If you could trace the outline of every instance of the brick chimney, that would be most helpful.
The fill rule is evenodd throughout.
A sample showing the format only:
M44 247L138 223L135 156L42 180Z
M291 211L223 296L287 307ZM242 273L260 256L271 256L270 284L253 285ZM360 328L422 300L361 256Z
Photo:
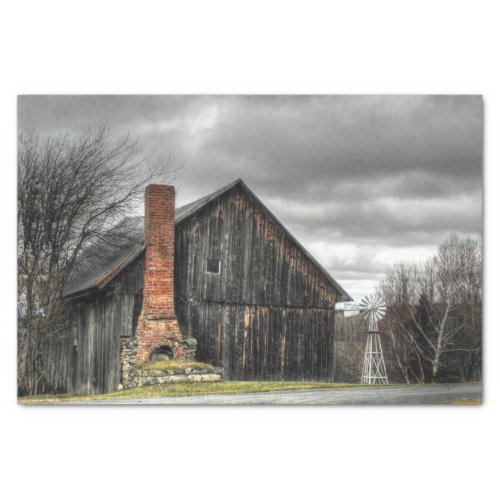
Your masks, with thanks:
M174 304L174 249L175 227L175 190L173 186L152 184L146 187L145 199L144 241L146 246L143 298L143 305L137 328L137 354L136 363L139 365L154 359L157 353L173 358L181 358L190 357L194 354L194 350L189 348L190 344L183 339L175 313Z
M146 249L144 284L143 312L147 319L175 319L174 302L174 285L173 281L174 261L175 215L175 191L173 186L161 185L150 185L146 187L145 198L144 238Z

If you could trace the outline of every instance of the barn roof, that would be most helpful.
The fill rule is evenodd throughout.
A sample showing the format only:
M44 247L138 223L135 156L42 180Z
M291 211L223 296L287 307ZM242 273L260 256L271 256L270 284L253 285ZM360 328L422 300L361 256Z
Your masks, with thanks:
M118 225L106 234L101 241L86 250L79 261L73 274L63 292L64 297L75 295L94 289L101 289L138 256L144 249L144 216L126 217L119 225ZM178 224L192 216L209 203L236 186L240 186L275 222L318 268L327 280L341 294L340 301L346 301L353 300L350 296L286 228L267 208L240 178L212 193L179 208L175 209L175 223Z

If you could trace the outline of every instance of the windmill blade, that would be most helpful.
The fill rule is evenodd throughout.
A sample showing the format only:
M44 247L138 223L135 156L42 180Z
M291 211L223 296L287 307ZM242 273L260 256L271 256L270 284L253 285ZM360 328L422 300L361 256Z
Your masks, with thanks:
M367 296L363 298L360 304L360 308L362 316L365 320L369 320L371 323L375 323L379 320L385 316L386 310L386 304L380 296Z
M371 315L371 311L367 310L366 310L361 313L361 314L364 319L368 319Z
M377 311L380 317L378 318L380 319L384 317L386 313L386 306L385 302L382 301L380 305L378 306Z
M360 305L361 310L365 310L369 307L370 303L369 296L366 296L361 300Z

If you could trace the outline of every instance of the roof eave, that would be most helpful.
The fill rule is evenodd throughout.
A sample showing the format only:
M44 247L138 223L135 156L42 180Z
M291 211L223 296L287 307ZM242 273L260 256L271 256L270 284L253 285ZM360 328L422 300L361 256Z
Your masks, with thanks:
M94 291L97 291L102 289L125 268L143 252L146 247L143 245L125 257L118 265L102 278L88 285L74 290L69 293L63 293L62 297L65 299L73 299L85 295Z
M352 301L353 299L349 294L330 274L310 253L297 239L281 222L265 205L253 192L245 183L242 179L239 179L234 182L232 187L240 185L265 212L285 233L299 248L318 269L336 290L339 294L337 301L338 302Z

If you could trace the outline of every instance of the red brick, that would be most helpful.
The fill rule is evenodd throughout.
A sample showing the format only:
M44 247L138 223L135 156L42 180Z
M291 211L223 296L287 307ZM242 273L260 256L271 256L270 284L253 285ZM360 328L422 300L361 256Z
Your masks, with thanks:
M169 346L176 357L181 357L185 354L183 348L179 345L182 335L176 318L174 306L174 249L175 227L175 190L173 186L161 185L150 185L146 188L145 199L145 214L144 235L146 250L144 278L144 290L143 307L139 320L137 331L137 363L140 364L148 361L153 350L161 346Z

